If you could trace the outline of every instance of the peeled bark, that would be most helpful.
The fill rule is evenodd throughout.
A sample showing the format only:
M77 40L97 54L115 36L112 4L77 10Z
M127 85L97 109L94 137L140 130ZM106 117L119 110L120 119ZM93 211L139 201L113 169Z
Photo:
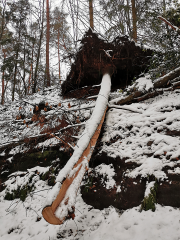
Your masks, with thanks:
M95 107L90 119L87 123L84 131L81 137L77 143L76 147L72 156L67 163L65 167L61 170L56 179L57 184L54 187L56 191L53 190L53 196L50 195L47 199L46 205L42 212L42 214L46 221L50 223L56 225L61 224L68 218L74 219L74 206L77 192L85 172L88 168L88 162L89 162L98 138L100 133L101 128L104 121L105 116L108 105L108 98L110 93L111 83L111 79L109 74L104 74L101 85L101 89L97 99ZM57 188L60 186L60 190L57 195ZM59 184L59 182L63 182L61 186Z

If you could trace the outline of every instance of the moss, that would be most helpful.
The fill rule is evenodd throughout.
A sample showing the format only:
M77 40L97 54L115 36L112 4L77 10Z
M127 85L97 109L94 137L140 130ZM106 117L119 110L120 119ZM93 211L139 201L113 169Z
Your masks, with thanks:
M6 200L13 200L19 198L20 198L20 200L24 202L28 194L33 190L34 186L35 185L29 186L30 185L26 185L21 188L19 186L17 189L12 191L12 193L8 192L6 192L6 194L4 198Z
M158 186L157 182L155 182L154 187L150 188L150 194L146 197L144 199L141 205L141 210L143 210L147 211L151 209L154 213L155 209L156 198Z
M41 152L42 151L38 152L37 152L29 154L29 157L32 158L39 158L37 159L43 158L47 158L50 154L51 156L51 151L47 151Z
M32 183L32 180L34 176L36 176L34 173L29 179L29 183Z
M88 175L87 181L84 186L84 191L87 192L88 192L91 187L92 189L93 183L93 177L89 177Z
M50 176L48 180L48 185L50 186L54 186L55 185L55 181L56 177L54 176Z
M48 180L50 172L48 171L46 172L45 173L40 175L40 179L44 181Z
M4 198L6 200L14 200L14 194L9 192L7 192Z

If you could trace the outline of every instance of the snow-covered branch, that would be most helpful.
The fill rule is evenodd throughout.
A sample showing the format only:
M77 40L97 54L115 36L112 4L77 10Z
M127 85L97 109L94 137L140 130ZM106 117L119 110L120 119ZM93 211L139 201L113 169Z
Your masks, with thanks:
M159 16L157 17L163 21L168 25L174 30L180 34L180 29L176 26L175 26L172 24L166 19L161 16Z

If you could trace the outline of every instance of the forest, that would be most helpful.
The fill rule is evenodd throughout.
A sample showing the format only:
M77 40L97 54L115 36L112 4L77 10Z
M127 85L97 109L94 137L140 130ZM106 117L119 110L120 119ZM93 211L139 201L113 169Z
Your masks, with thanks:
M150 65L143 69L142 74L145 70L149 72L153 79L167 73L178 66L179 56L178 52L179 46L179 34L157 16L162 16L177 28L180 24L179 15L179 6L178 1L129 1L119 1L117 5L112 1L100 1L96 3L89 2L70 1L59 3L53 1L49 3L44 0L40 0L36 2L27 0L15 1L2 0L0 10L0 33L1 55L1 104L32 94L49 86L64 82L80 46L80 41L87 30L89 26L107 42L112 42L117 36L125 36L134 41L145 50L148 48L154 50Z
M0 232L0 239L43 239L92 240L159 239L180 239L180 152L179 147L180 141L180 3L176 0L58 0L1 0L0 9L0 217L2 225Z

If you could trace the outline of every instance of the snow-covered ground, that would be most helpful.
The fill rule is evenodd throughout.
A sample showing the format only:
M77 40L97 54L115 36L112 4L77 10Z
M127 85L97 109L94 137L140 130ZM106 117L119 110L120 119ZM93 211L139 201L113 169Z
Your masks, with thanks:
M101 150L107 153L108 156L115 158L119 156L122 159L127 158L126 162L136 162L139 166L132 171L126 173L126 176L135 178L139 175L145 177L148 175L153 175L158 179L165 179L166 175L162 169L166 166L174 168L178 167L180 163L180 138L175 133L170 134L169 131L179 131L180 125L180 115L179 108L180 96L179 91L175 92L166 92L162 95L145 101L142 103L137 103L131 104L130 108L142 112L140 113L136 113L121 109L111 108L107 114L106 125L106 130L103 136L102 142L104 144ZM118 140L110 144L111 140L116 138Z
M57 239L102 240L127 240L160 240L180 240L180 209L169 206L163 206L156 204L156 211L140 211L141 207L139 206L124 211L120 211L111 206L102 210L95 209L88 205L84 202L79 191L76 199L75 208L75 219L66 221L65 223L59 226L49 225L42 217L42 209L46 198L49 192L52 187L48 186L47 181L40 180L40 174L46 172L50 166L46 168L35 167L24 172L18 172L11 175L6 183L6 189L0 193L0 239L17 240L35 239L52 240ZM108 156L115 158L119 157L138 164L132 171L127 171L125 176L132 178L138 176L145 177L149 175L154 175L158 180L167 179L167 174L163 171L163 167L168 166L172 168L167 172L170 174L180 174L180 149L179 151L180 140L179 136L166 134L169 131L179 131L180 123L179 105L180 99L180 92L177 90L173 92L166 92L162 95L152 99L147 100L141 103L135 103L124 107L137 111L137 113L115 108L109 109L105 124L105 130L102 139L102 147L99 153L106 152ZM56 124L56 118L61 116L62 108L67 111L69 102L72 107L79 107L77 99L63 100L59 94L59 89L53 88L43 93L39 93L24 100L29 103L17 102L0 108L0 121L1 127L0 132L1 136L0 141L1 146L5 145L9 142L16 142L20 139L27 137L39 135L42 130L41 126L37 125L33 123L27 127L23 120L15 120L17 115L23 110L26 116L26 121L32 118L33 114L33 105L37 104L42 101L48 102L48 104L53 106L50 112L42 112L46 117L53 116L51 123ZM33 188L23 203L20 199L15 199L11 201L3 199L8 191L16 190L19 186L26 186L30 181ZM114 179L115 173L114 168L110 165L102 164L96 167L95 173L106 176L106 181L103 181L104 186L108 189L115 185ZM15 147L11 150L11 154L15 154L27 150L23 145ZM49 139L37 145L41 148L51 144L57 144L56 140ZM75 114L81 114L81 117L90 117L91 110L83 109ZM144 87L144 79L138 81L139 86ZM117 192L121 192L121 186L117 186ZM88 103L83 102L82 107L86 107ZM13 163L13 156L8 161ZM148 82L149 90L152 86ZM0 155L5 155L4 150ZM145 196L149 194L146 191ZM117 101L113 100L113 104ZM22 109L19 108L23 105Z
M131 240L150 240L154 239L171 240L180 240L180 210L168 206L164 207L157 204L155 213L150 210L140 212L140 206L125 211L120 212L116 209L110 206L111 207L101 210L95 209L85 203L82 198L80 191L78 194L75 206L75 220L68 220L62 225L58 226L49 224L41 217L42 205L48 193L49 186L36 175L32 180L35 184L35 190L28 196L24 202L18 199L11 201L4 200L5 190L0 195L0 223L1 221L0 236L0 240L25 240L30 239L37 240L41 239L46 240L64 239L71 240L75 239L84 240ZM21 177L22 182L28 181L30 174L25 177ZM17 183L11 184L9 182L8 186L12 186ZM43 169L36 168L39 171L43 171ZM33 169L28 171L31 172L36 171ZM12 177L13 180L18 177Z

